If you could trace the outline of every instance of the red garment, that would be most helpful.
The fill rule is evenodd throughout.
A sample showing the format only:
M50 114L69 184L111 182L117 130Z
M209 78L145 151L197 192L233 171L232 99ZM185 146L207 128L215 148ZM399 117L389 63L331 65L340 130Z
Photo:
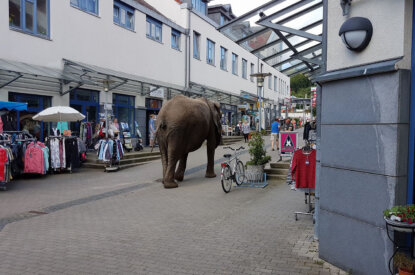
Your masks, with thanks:
M44 174L44 154L42 148L46 147L43 143L39 142L38 141L35 145L32 141L27 147L25 154L24 173Z
M305 154L302 150L298 150L294 152L291 170L292 178L295 178L296 188L315 188L315 182L316 160L316 150L312 150L311 154Z
M4 181L5 179L5 163L6 163L8 159L7 157L7 153L6 149L2 148L0 148L0 181Z

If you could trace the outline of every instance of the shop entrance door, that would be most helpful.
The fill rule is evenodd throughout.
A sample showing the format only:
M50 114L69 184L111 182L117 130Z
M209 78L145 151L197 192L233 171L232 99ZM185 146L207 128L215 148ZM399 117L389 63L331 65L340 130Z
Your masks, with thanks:
M99 109L99 92L90 90L81 89L77 89L72 91L70 95L70 106L86 116L85 117L84 121L90 122L94 124L98 121ZM71 131L76 134L79 134L80 128L80 122L71 122L70 127Z

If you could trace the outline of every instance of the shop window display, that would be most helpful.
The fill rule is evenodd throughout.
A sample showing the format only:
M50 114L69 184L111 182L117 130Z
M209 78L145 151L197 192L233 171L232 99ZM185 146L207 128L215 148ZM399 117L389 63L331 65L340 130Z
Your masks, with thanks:
M114 115L118 120L121 123L127 123L130 131L133 136L135 133L135 128L134 124L135 112L134 108L135 104L135 98L134 96L130 96L118 94L113 93L113 105Z
M15 128L19 131L25 130L35 137L39 140L43 140L48 134L51 124L38 121L35 121L31 118L39 112L51 106L51 97L28 94L14 93L9 93L9 101L14 102L24 102L28 104L27 111L21 111L16 113L16 120L17 124Z

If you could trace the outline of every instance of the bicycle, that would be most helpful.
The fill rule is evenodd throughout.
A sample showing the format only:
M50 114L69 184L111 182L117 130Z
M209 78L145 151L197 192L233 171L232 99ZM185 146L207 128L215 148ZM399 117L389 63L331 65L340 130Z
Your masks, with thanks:
M238 151L246 148L242 147L235 149L229 146L227 146L222 149L229 149L234 151L234 157L232 157L232 154L225 154L224 157L230 159L221 164L221 182L223 190L226 193L230 192L232 185L233 180L238 186L243 183L245 175L244 167L243 162L238 159L237 152ZM234 161L233 170L230 163Z

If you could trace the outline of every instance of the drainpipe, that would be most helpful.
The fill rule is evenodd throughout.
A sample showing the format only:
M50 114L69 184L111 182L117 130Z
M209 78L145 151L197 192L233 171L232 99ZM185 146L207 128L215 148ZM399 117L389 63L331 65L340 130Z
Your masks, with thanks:
M192 6L191 2L186 4L187 14L187 20L186 33L185 54L185 87L186 93L190 88L190 67L191 55L190 57L191 51L190 47L191 35L191 12Z

